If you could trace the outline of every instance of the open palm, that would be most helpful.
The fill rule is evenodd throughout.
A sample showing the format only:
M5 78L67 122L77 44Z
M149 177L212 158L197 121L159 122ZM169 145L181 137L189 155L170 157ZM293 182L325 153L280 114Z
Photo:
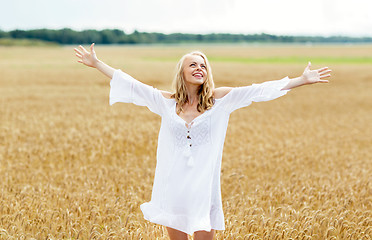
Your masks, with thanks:
M324 78L330 77L332 75L328 74L332 71L327 67L324 67L316 70L312 70L310 69L311 65L310 61L309 63L305 69L301 77L302 77L306 84L321 83L326 83L330 82L328 80L324 80Z
M96 65L98 61L94 48L94 44L95 43L91 44L90 49L92 51L88 52L83 46L80 45L78 50L77 48L74 49L77 57L79 58L78 62L90 67L96 67Z

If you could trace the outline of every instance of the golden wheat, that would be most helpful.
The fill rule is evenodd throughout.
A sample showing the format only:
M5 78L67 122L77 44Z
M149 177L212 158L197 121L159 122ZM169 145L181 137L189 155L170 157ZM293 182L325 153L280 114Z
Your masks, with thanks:
M0 55L0 239L167 239L166 230L162 227L145 221L139 208L140 204L150 199L155 166L156 146L160 119L145 108L127 104L108 105L109 80L97 72L76 63L72 47L27 48L17 47L11 48L1 47ZM372 134L372 70L370 64L330 63L334 73L330 84L309 86L293 90L286 96L271 102L256 104L232 113L226 139L222 169L222 190L226 227L226 231L217 231L216 239L372 239L372 190L371 186ZM126 71L140 80L161 89L169 90L176 60L194 47L96 47L99 57L111 65ZM229 58L299 56L311 58L322 57L371 57L372 46L269 46L263 47L199 46L208 56ZM228 61L211 61L217 86L240 86L288 76L294 77L300 74L307 63L248 63ZM313 61L314 68L322 66Z

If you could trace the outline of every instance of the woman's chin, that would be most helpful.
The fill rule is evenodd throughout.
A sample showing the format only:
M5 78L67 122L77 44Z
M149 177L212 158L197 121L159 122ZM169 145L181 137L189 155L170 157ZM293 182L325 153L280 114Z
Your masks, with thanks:
M201 85L205 82L204 81L203 79L198 80L194 79L190 81L185 81L188 83L186 84L197 85Z

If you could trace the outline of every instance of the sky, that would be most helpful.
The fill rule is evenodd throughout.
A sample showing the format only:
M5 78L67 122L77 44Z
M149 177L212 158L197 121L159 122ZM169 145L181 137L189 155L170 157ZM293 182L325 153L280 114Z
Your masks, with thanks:
M330 36L339 35L357 37L367 36L372 37L372 0L285 0L136 0L0 0L0 30L7 31L17 29L26 29L48 28L52 29L71 28L75 30L115 28L123 30L127 33L138 31L170 33L176 32L191 33L239 33L248 34L263 33L281 35L307 35Z

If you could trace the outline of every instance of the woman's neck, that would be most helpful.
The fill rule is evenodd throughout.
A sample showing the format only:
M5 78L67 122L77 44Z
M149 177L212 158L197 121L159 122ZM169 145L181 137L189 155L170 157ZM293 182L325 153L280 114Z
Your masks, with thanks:
M196 103L198 100L198 93L200 86L196 85L194 85L188 84L190 85L186 85L188 100L189 104L192 105L193 105L195 101Z

